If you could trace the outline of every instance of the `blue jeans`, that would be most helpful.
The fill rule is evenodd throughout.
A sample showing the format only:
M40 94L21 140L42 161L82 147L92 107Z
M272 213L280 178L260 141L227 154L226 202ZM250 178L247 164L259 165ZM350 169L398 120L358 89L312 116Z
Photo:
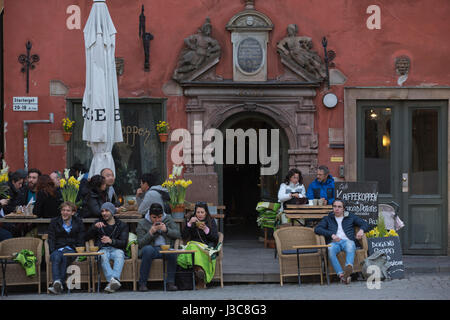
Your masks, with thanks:
M346 257L345 265L351 265L353 266L356 249L355 241L342 239L338 242L331 242L331 247L328 248L328 256L337 275L344 273L337 257L337 254L342 251L345 251Z
M162 255L159 251L161 250L159 246L153 247L155 246L147 245L142 250L142 261L140 269L139 285L146 284L150 272L151 266L153 259L162 259ZM170 254L166 256L167 267L168 277L167 283L175 283L175 276L177 260L177 256L174 254Z
M120 278L124 264L125 256L124 251L120 249L112 247L103 247L99 252L105 253L101 257L101 263L103 272L107 281L110 282L113 277L118 280L120 280ZM111 259L113 262L113 268L111 268L110 261Z
M9 239L13 237L11 233L7 230L1 227L0 228L0 242L4 240L5 240Z
M66 248L61 251L57 250L56 250L51 253L50 259L52 263L52 274L53 282L57 280L61 281L63 284L66 277L66 272L67 266L68 266L73 263L73 261L77 258L73 257L66 257L62 255L65 253L72 253L76 252L72 249L66 249Z

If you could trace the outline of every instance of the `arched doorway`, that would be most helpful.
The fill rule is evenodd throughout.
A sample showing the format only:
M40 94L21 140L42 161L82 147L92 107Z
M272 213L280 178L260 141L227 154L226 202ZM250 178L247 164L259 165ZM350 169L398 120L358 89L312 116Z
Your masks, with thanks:
M237 157L238 151L238 140L234 138L234 162L215 166L218 178L219 203L223 203L227 209L227 213L224 225L228 240L255 240L263 234L256 222L257 217L256 206L259 201L277 201L277 195L279 186L288 169L288 153L289 145L287 137L284 131L275 120L263 114L255 112L240 112L226 119L219 127L225 140L227 136L227 130L234 132L241 129L245 132L256 132L256 141L248 136L245 140L245 163L238 163ZM267 155L274 160L278 157L279 164L275 174L262 174L261 169L262 164L259 155L259 140L260 134L263 129L267 130L268 151ZM271 135L275 134L273 130L278 130L279 139L276 151L271 144ZM251 161L250 152L254 152L258 155L256 164Z

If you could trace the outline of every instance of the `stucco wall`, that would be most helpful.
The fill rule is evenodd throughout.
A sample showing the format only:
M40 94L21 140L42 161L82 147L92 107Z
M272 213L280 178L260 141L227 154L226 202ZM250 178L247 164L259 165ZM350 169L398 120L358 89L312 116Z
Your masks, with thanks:
M270 35L268 47L268 79L274 79L284 72L276 51L276 43L286 35L286 25L296 23L299 27L299 34L311 37L315 48L322 57L321 37L327 36L330 50L336 51L335 65L348 79L345 86L397 86L397 75L394 68L394 60L397 55L406 54L411 58L411 69L405 86L450 86L450 43L446 40L450 31L450 25L447 20L450 13L450 3L446 0L389 1L341 0L311 0L307 1L293 0L274 1L270 0L256 0L256 9L268 15L275 25ZM61 81L69 88L68 97L83 97L85 77L85 57L82 31L92 6L92 0L5 0L5 52L4 56L5 78L6 159L13 170L23 167L23 151L22 120L47 119L49 111L55 113L55 123L51 125L33 125L30 130L30 166L41 168L44 172L65 167L65 145L49 146L49 130L58 130L66 108L65 98L49 96L49 83L53 78ZM171 79L184 38L196 32L206 17L210 17L213 28L212 36L217 39L222 47L222 57L216 69L217 74L226 79L232 79L232 50L229 32L224 27L233 15L245 8L241 0L108 0L107 4L118 32L116 56L125 58L125 72L119 79L119 97L166 97L161 88ZM317 109L315 130L319 133L319 163L329 164L333 175L337 175L339 163L330 163L330 156L344 156L344 149L328 149L328 128L344 128L344 84L332 88L341 100L336 108L328 110L321 105L322 89L318 93L316 100ZM29 96L37 96L39 100L39 112L12 112L12 100L14 96L25 96L25 76L21 72L17 57L24 52L27 39L33 43L32 53L39 53L41 60L31 74ZM151 72L143 72L144 55L141 41L138 36L139 15L142 3L147 17L147 30L154 35L150 56ZM170 95L167 105L168 120L173 128L186 126L185 98ZM381 10L381 30L368 30L366 22L370 15L366 13L367 6L377 4ZM65 12L70 5L77 5L81 10L81 30L67 30L66 21L70 15ZM172 165L169 158L168 169Z

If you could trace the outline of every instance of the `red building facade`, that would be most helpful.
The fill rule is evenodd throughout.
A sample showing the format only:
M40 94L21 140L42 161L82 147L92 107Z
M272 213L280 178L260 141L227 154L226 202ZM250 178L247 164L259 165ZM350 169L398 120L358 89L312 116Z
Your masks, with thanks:
M234 167L190 164L186 173L195 183L189 194L190 199L225 203L236 212L243 203L242 199L231 200L233 185L250 184L241 193L248 193L251 198L248 211L265 190L271 196L276 195L275 187L282 181L289 167L299 167L309 182L319 164L326 164L337 179L350 181L375 179L372 173L382 173L386 179L380 198L384 203L393 200L401 203L401 216L406 223L404 251L412 253L446 254L448 246L448 102L450 98L450 44L445 40L450 31L450 4L445 0L415 1L306 0L258 1L224 0L159 1L155 0L107 0L107 4L117 31L116 56L122 59L118 64L118 80L122 111L131 110L149 122L124 124L124 143L130 147L141 143L138 153L144 159L155 150L151 166L141 165L141 170L158 168L164 177L172 169L171 151L176 142L161 146L156 139L155 122L166 118L172 129L187 128L192 134L194 121L203 121L204 129L217 127L221 130L233 128L281 129L280 171L271 178L260 177L255 169ZM4 142L5 158L12 171L24 167L24 120L46 120L53 113L54 123L30 124L28 135L28 167L36 167L46 172L67 167L78 161L87 161L89 157L76 157L83 147L76 134L68 144L62 140L61 119L68 115L76 119L85 86L85 62L83 29L92 6L92 0L4 0ZM266 79L235 80L232 34L241 30L232 26L233 17L246 17L249 11L273 26L260 32L267 34L267 48L263 50ZM315 51L323 59L322 37L326 37L332 60L329 66L331 87L327 88L326 81L313 82L297 74L282 62L277 46L287 35L287 28L291 24L298 25L298 36L310 37ZM186 83L172 79L187 37L196 33L208 16L212 26L211 36L220 46L220 60ZM154 37L150 44L150 71L145 71L143 45L139 33L139 18L142 4L145 9L147 31ZM30 73L29 90L26 94L26 76L21 71L17 56L26 53L26 41L32 42L31 54L38 54L40 59ZM13 97L38 97L38 111L13 111ZM338 100L336 107L326 108L322 100L326 93L334 93ZM405 177L406 172L411 181L409 194L398 187ZM371 135L372 129L384 126L388 126L388 134ZM379 116L388 120L374 124L367 120ZM428 144L413 134L428 137L432 142ZM152 111L141 113L140 105ZM82 130L82 123L77 121L76 130ZM370 155L375 145L381 149ZM422 189L416 188L411 184L423 185ZM414 236L420 230L424 236Z

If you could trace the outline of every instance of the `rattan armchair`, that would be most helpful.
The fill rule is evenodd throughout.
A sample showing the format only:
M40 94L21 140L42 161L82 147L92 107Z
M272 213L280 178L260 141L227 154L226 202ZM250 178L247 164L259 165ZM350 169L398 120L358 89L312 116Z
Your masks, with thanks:
M42 240L38 238L24 237L20 238L14 238L5 240L0 243L0 255L5 256L9 256L22 250L25 249L32 251L36 257L36 261L35 265L36 269L36 275L32 277L27 277L24 268L19 264L8 264L6 270L6 280L7 286L12 285L23 285L38 284L38 293L41 294L41 273L42 251ZM2 273L0 271L0 284L3 279Z
M298 268L296 251L292 246L311 245L321 245L319 236L315 234L312 228L296 226L280 228L274 232L274 237L279 261L280 273L280 285L283 286L283 278L286 277L298 276ZM323 285L323 275L321 261L324 249L317 249L317 253L309 253L301 254L300 259L300 272L301 276L310 275L320 275L321 283Z
M368 244L366 236L364 234L361 240L356 240L360 242L361 247L358 247L358 243L356 243L357 247L355 255L355 258L353 266L353 272L361 272L362 270L362 262L367 258ZM343 267L345 264L345 253L346 252L342 251L337 255L339 261ZM328 273L331 274L336 274L336 272L333 267L331 263L328 263ZM320 236L321 245L326 243L325 238L324 236ZM355 227L355 234L359 231L359 227Z
M223 257L223 241L224 237L223 233L219 232L218 233L219 237L218 239L218 243L222 243L222 245L218 255L217 254L216 260L215 273L212 279L213 280L219 280L221 285L221 288L223 288L223 263L222 265ZM181 239L181 244L185 244L184 243Z
M120 282L133 282L133 291L137 290L136 267L138 254L137 245L133 244L131 246L131 257L124 260L124 264L121 275ZM93 274L93 287L95 288L98 279L97 274L97 263L94 263ZM104 283L107 281L103 273L103 270L101 270L101 282ZM94 241L89 239L89 245L94 247ZM112 260L110 265L113 266Z
M91 270L89 266L89 258L81 262L76 260L72 263L80 268L80 283L88 283L88 292L92 291L91 290L91 283L90 279L91 275ZM52 275L52 269L50 257L50 254L48 240L47 238L44 243L45 249L46 271L47 294L49 292L48 288L53 284ZM86 251L89 251L89 243L87 242L85 243ZM92 290L94 290L94 286L93 288Z

